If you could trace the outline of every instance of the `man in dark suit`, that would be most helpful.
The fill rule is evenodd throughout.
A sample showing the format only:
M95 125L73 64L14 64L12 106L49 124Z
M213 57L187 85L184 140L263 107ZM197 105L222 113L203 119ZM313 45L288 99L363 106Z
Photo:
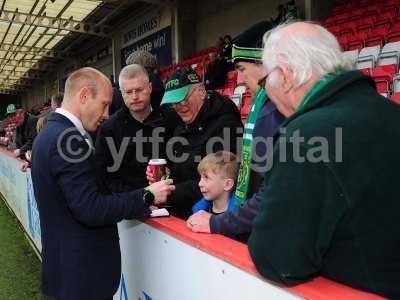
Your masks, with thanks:
M111 299L118 287L121 272L119 240L116 223L124 219L145 218L150 214L149 205L163 201L174 188L169 179L145 188L126 193L103 195L99 193L96 183L95 168L92 143L86 131L94 131L108 116L108 109L111 102L112 89L109 79L93 68L83 68L72 73L67 79L62 107L50 115L46 126L37 137L33 145L32 177L39 210L42 235L42 289L44 294L61 299Z

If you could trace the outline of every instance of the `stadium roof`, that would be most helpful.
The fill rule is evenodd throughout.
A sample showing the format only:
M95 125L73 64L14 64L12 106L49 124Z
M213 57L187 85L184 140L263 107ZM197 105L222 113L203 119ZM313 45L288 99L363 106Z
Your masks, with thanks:
M85 19L103 2L95 0L2 0L1 4L0 25L0 93L16 92L22 88L26 88L30 79L40 78L40 71L47 69L57 59L63 58L63 53L53 50L58 43L72 32L101 36L106 36L107 28L100 25L96 25L85 22Z
M110 24L114 25L118 23L133 11L140 14L159 5L168 5L172 0L0 0L0 94L15 94L30 88L35 80L42 79L45 72L53 69L61 60L71 56L86 41L93 43L99 42L106 38L110 38Z

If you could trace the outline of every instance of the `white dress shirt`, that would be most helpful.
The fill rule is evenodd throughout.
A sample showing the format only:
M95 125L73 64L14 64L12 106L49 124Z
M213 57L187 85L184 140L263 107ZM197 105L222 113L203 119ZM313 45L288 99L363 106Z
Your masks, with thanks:
M70 120L78 130L80 133L85 139L91 149L94 149L92 142L89 135L83 127L83 125L80 119L70 112L66 110L61 108L58 108L54 111L64 116Z

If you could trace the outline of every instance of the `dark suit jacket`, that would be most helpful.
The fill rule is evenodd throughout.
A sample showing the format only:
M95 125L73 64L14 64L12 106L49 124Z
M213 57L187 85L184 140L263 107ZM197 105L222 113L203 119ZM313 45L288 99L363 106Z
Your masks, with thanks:
M33 141L36 135L36 126L38 119L36 116L31 115L27 113L25 113L25 119L23 123L21 125L16 128L16 146L19 150L20 148L21 156L22 157L24 157L24 155L27 151L32 149Z
M38 203L42 235L42 289L45 294L61 299L102 299L113 296L118 286L121 273L119 241L116 223L124 219L128 219L136 217L143 218L149 215L149 210L142 200L143 190L105 196L99 193L95 180L95 171L93 155L88 145L70 120L58 113L54 113L49 116L49 120L47 124L34 141L32 159L32 177L35 195ZM85 153L90 153L85 160Z

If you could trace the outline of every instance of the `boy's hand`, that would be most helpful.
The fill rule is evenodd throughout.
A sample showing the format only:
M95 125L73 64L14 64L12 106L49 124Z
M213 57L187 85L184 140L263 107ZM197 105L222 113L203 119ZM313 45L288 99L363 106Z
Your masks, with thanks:
M194 232L210 233L210 222L211 214L203 210L202 210L198 212L189 217L187 221L187 227L190 229Z

